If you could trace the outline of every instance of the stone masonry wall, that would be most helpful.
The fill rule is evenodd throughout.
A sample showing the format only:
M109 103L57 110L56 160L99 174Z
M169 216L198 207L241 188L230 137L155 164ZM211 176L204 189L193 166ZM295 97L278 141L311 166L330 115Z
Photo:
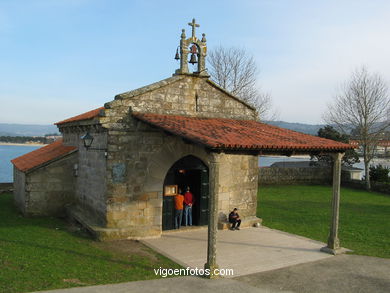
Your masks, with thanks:
M76 179L75 192L77 205L84 215L88 217L90 224L95 225L105 225L106 221L106 192L107 188L106 183L107 168L106 163L106 151L104 150L107 146L107 132L98 132L91 129L89 131L94 138L92 148L88 150L84 147L83 142L80 138L84 133L82 132L78 133L77 137L78 155L78 175Z
M19 207L26 206L21 209L24 215L29 216L60 216L64 215L66 205L74 202L74 186L75 180L73 168L77 161L77 154L73 153L63 158L25 174L17 170L15 173L15 189L17 189L15 199ZM25 176L25 190L21 190L22 186L20 185L23 180L24 174Z
M218 206L219 220L226 220L229 213L234 208L238 208L241 218L256 217L258 181L258 172L257 168L258 160L258 156L238 155L232 155L226 154L221 156L220 169L220 179L219 177L220 189Z
M90 224L105 228L103 238L108 239L132 237L157 236L161 234L162 216L162 192L164 179L169 168L178 160L187 155L193 155L201 159L207 166L210 158L204 147L186 143L181 138L169 135L134 119L131 115L132 111L205 117L218 117L238 119L258 119L255 110L231 96L206 79L194 76L181 75L172 77L143 88L116 96L114 100L105 105L105 115L97 119L99 123L82 121L62 128L65 144L78 146L78 176L76 182L76 195L77 209L86 215ZM227 213L231 205L242 207L243 214L255 214L255 207L249 207L251 202L255 202L255 194L250 193L254 189L252 181L242 184L229 182L228 188L223 189L224 198L220 201L222 213ZM234 176L241 178L250 173L257 177L257 167L250 170L254 165L252 159L244 157L243 166L239 157L227 157L222 165L226 171L234 166ZM107 148L107 158L102 151L86 151L80 139L87 129L94 137L97 144ZM227 197L232 201L230 206L226 202ZM240 168L235 168L238 163Z
M25 214L25 210L26 206L25 207L26 197L25 186L26 178L25 173L21 172L21 171L14 167L13 172L13 176L14 180L13 185L14 183L14 200L16 207L23 213L21 214Z
M241 119L256 119L256 114L254 110L241 102L233 98L213 85L204 78L189 76L176 76L164 81L159 82L159 87L152 85L144 89L141 94L134 96L137 91L121 94L117 96L115 100L106 104L106 117L99 120L111 129L121 127L118 123L123 122L123 119L129 114L130 106L132 111L162 114L181 115L204 117L211 117ZM149 92L147 88L157 88Z
M178 160L187 155L195 155L207 164L208 156L203 147L186 144L178 137L167 135L138 121L135 131L121 132L110 132L109 141L109 154L107 164L108 173L107 188L107 228L122 229L112 233L109 238L117 238L130 237L135 238L149 236L157 236L161 234L162 224L162 207L163 185L165 177L170 167Z
M162 227L162 207L163 185L165 177L170 167L178 160L188 155L196 156L209 166L211 157L204 147L185 143L179 137L168 135L161 131L150 127L138 121L135 132L120 132L110 133L109 142L110 151L107 163L108 174L107 189L107 228L115 229L107 239L130 237L134 238L160 235ZM220 184L219 212L221 219L225 218L230 209L238 206L242 217L252 217L256 216L257 172L257 156L231 155L222 155L220 177ZM113 141L117 141L114 149Z
M328 184L332 182L332 167L326 168L314 168L289 168L267 167L263 167L258 170L259 174L258 179L259 185L278 185L301 184Z
M63 138L63 144L69 146L74 146L78 147L81 141L80 137L84 134L86 133L84 132L79 131L81 130L75 131L75 129L72 129L72 132L68 131L67 130L62 132Z
M106 202L107 206L105 227L112 229L111 235L104 237L111 238L157 236L161 234L162 216L162 192L164 179L169 168L178 160L187 155L193 155L199 158L208 166L210 157L204 147L186 143L181 138L169 135L138 121L131 117L131 111L197 116L202 117L219 117L241 119L256 119L256 112L244 104L231 97L204 79L191 76L176 76L169 79L139 90L118 95L114 101L106 104L105 117L100 117L100 122L108 131L107 144L108 150L106 184ZM225 172L233 172L232 178L236 176L245 181L241 186L239 182L230 182L223 191L223 196L220 201L221 207L221 213L227 213L231 205L242 207L242 216L249 215L255 215L257 182L257 166L253 158L243 156L245 162L241 162L241 156L226 156L225 160L221 165ZM226 203L228 197L232 204ZM249 181L243 177L253 178Z

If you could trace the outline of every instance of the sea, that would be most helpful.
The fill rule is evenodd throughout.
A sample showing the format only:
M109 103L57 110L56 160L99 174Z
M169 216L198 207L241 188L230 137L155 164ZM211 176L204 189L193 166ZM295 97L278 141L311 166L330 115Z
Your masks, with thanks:
M25 154L34 150L40 147L41 146L31 145L33 146L27 145L0 145L0 183L9 182L13 182L13 166L11 162L10 161L15 158Z
M13 166L10 161L15 158L32 151L40 147L41 146L19 145L0 145L0 183L7 182L13 182ZM294 156L290 157L280 156L263 156L259 158L259 167L265 167L270 166L276 162L303 161L309 161L311 156ZM385 166L390 167L390 159L374 159L370 165L374 165L381 164ZM355 164L354 167L364 169L363 159L361 158L359 163Z

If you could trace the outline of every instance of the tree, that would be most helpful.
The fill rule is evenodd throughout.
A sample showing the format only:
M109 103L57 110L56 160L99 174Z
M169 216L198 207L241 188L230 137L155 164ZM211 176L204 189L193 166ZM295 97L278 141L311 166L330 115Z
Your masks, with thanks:
M349 143L350 137L349 135L338 132L333 126L328 125L323 128L318 129L318 136L320 137L329 139L345 143ZM356 151L354 150L347 150L344 155L342 160L342 164L345 166L351 166L356 163L360 162L359 157ZM325 155L318 155L316 156L315 156L319 162L324 162L327 164L331 164L333 159L329 156Z
M252 55L248 54L246 50L232 47L227 49L221 46L215 49L210 51L208 55L208 70L213 80L220 86L249 104L255 107L262 121L266 117L269 119L275 119L276 114L272 109L272 103L270 94L260 92L256 85L258 70L256 63Z
M390 127L390 121L389 117L390 111L390 102L387 85L380 75L368 72L365 67L361 67L353 72L349 81L345 83L340 94L336 96L334 102L328 106L328 110L324 117L327 123L336 125L342 132L347 133L353 128L362 149L366 175L365 177L367 190L371 188L370 182L369 167L370 162L373 158L376 146L383 133Z
M390 181L389 175L390 169L387 167L380 164L376 166L370 166L370 177L372 181L377 182L382 182L386 183Z

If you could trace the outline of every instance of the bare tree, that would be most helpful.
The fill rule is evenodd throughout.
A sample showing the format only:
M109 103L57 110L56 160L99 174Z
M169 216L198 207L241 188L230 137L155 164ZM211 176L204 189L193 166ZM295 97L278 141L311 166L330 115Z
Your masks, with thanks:
M384 132L390 127L390 100L387 85L380 75L368 72L365 67L361 67L353 72L350 79L344 86L340 94L336 96L334 102L328 106L328 110L324 117L328 123L337 125L339 129L346 133L353 129L358 138L359 143L362 148L366 177L366 188L371 189L369 170L369 165L375 153L375 149Z
M256 63L252 55L248 54L244 49L234 48L235 47L227 48L220 46L215 49L210 51L208 55L208 69L212 79L219 85L236 96L255 107L262 121L266 118L271 120L275 118L276 113L272 111L272 102L270 94L260 92L256 85L258 70Z

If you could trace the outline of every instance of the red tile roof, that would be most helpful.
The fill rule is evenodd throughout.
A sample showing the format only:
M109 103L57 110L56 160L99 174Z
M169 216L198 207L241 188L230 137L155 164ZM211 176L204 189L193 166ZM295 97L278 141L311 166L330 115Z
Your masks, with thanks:
M328 151L344 151L348 149L353 149L350 145L289 130L251 120L239 120L216 118L201 118L171 115L167 115L140 113L133 113L133 116L140 120L174 134L194 142L202 144L213 149L236 150L252 150L270 152L297 151L301 153Z
M101 107L84 113L67 119L63 120L59 122L55 123L55 125L59 125L71 122L74 122L84 120L92 119L99 116L100 111L105 109L103 108L105 107Z
M63 141L64 140L60 139L48 145L11 160L15 167L21 171L25 172L30 170L43 164L58 158L60 158L76 150L78 148L71 146L67 146L63 145Z

